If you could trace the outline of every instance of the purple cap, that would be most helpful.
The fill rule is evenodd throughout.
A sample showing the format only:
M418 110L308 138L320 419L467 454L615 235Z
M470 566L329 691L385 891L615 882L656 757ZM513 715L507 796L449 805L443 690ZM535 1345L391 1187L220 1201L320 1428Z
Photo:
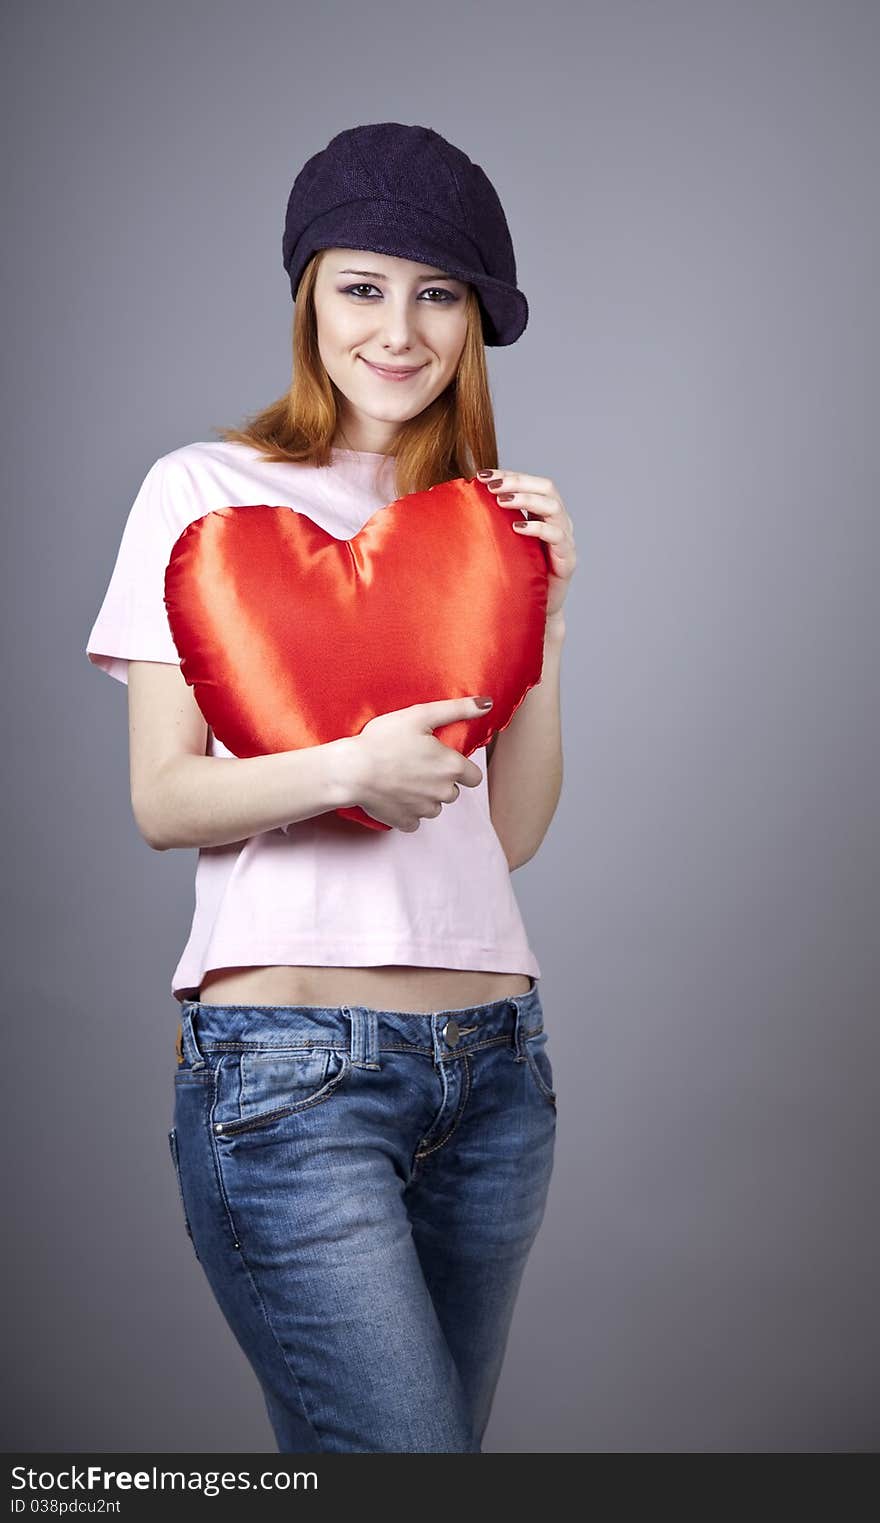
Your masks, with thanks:
M305 264L316 250L331 247L357 248L429 263L453 277L474 284L480 301L484 344L491 346L510 345L520 337L529 319L526 297L517 287L514 251L505 215L496 191L480 166L431 128L386 121L343 130L304 164L293 184L287 204L282 251L294 301Z

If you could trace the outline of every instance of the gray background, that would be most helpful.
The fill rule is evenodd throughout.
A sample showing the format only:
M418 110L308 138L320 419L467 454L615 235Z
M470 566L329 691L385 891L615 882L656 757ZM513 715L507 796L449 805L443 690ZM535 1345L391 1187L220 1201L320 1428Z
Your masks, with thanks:
M580 564L568 598L564 677L565 793L543 849L514 879L537 953L560 1099L557 1163L545 1223L527 1270L486 1446L491 1451L875 1450L880 1432L877 1191L878 955L877 538L878 414L877 6L865 3L420 5L155 4L7 7L5 216L6 636L4 1007L7 1449L274 1451L260 1393L185 1240L167 1146L177 1009L168 987L191 918L194 852L152 853L135 831L128 796L125 690L90 666L83 651L136 489L152 460L277 396L288 381L292 307L279 253L283 210L295 171L341 127L387 118L432 124L488 169L508 213L532 320L515 348L489 352L503 465L553 477L577 525Z

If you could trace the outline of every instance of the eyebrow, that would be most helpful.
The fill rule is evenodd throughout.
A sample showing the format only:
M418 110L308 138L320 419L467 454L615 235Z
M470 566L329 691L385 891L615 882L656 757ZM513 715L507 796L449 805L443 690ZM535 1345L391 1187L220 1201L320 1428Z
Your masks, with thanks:
M389 277L378 272L364 270L340 269L337 273L346 274L353 274L369 278L373 280L386 281ZM451 276L440 271L433 271L418 276L417 279L443 279L454 280L458 277Z

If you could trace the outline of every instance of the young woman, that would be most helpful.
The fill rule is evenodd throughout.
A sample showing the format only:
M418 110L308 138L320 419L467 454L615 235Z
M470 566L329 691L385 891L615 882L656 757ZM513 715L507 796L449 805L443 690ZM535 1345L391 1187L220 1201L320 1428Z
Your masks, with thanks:
M562 776L559 699L564 597L576 562L571 521L551 480L514 471L481 469L497 457L484 347L515 342L528 321L504 213L484 171L432 130L386 122L343 131L301 169L288 203L282 252L296 303L291 390L242 429L171 451L153 464L129 514L110 584L86 648L92 662L129 686L132 811L153 848L198 847L195 916L171 989L181 1006L171 1147L186 1229L214 1295L259 1380L280 1452L480 1452L524 1265L543 1216L554 1155L556 1100L534 958L511 885L510 872L536 854L557 806ZM187 525L222 505L287 504L344 540L395 498L477 471L511 508L511 531L543 537L551 554L542 678L487 747L468 758L436 739L434 728L478 713L487 695L444 697L372 718L357 734L294 751L237 759L211 733L181 672L164 605L164 574L173 545ZM368 831L335 813L354 803L391 829Z

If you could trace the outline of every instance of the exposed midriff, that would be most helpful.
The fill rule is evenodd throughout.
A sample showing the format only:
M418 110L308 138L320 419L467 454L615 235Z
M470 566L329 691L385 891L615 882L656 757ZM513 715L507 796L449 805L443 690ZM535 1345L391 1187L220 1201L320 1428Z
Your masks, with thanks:
M491 1002L525 993L532 983L529 974L425 967L408 965L379 965L362 967L318 966L264 966L210 969L205 973L199 995L201 1004L303 1005L329 1007L346 1004L391 1011L425 1013Z

